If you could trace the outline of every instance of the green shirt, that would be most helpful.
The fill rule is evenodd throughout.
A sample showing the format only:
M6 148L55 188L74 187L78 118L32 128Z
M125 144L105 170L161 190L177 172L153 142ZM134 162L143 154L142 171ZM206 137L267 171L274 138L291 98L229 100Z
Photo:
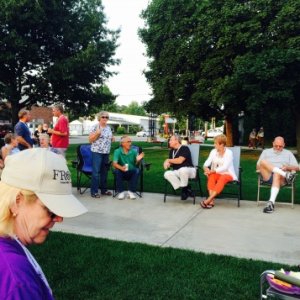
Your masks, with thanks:
M127 154L125 153L122 147L120 147L114 151L113 161L117 163L122 166L123 166L126 164L128 164L128 169L131 170L135 169L136 167L136 158L138 154L136 150L134 149L130 149Z

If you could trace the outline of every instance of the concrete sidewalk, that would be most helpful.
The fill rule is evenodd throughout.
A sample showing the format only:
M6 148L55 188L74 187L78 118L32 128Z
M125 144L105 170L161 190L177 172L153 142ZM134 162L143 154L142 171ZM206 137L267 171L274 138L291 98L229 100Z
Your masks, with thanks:
M199 204L200 198L196 198L196 205L192 205L192 200L182 201L177 197L169 196L166 203L163 202L163 194L144 193L143 198L121 200L107 196L97 199L91 198L88 192L80 196L74 188L74 193L90 211L86 214L77 218L65 219L63 223L55 226L55 230L90 236L106 238L131 242L138 242L166 247L170 247L188 249L200 252L222 254L240 257L257 259L293 265L300 265L300 206L296 205L294 209L289 206L277 206L274 214L266 214L262 213L263 204L257 207L256 202L250 201L241 201L241 207L237 208L237 200L218 200L214 209L202 209Z

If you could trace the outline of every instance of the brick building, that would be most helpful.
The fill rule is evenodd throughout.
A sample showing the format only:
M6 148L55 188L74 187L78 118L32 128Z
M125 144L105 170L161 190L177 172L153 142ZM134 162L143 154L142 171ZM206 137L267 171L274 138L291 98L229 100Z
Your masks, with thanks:
M52 108L50 107L42 107L32 106L30 112L32 119L32 123L39 124L46 123L49 125L53 123L53 119Z

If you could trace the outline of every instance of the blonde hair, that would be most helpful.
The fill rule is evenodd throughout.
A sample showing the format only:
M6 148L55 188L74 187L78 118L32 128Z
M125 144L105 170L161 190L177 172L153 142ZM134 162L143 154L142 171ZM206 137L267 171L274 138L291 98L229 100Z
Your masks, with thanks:
M37 197L34 192L22 189L8 185L0 181L0 236L8 236L13 237L14 235L13 227L14 221L14 217L11 208L16 202L17 197L20 193L24 196L25 200L29 202L32 201L36 201Z
M219 135L218 135L214 138L214 142L215 142L219 144L224 144L222 145L226 146L227 139L226 135L222 134Z

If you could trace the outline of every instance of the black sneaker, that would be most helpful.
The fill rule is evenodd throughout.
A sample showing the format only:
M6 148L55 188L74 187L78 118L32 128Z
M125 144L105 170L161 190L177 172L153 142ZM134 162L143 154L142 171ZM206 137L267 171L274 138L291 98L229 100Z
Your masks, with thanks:
M291 185L292 184L294 183L296 177L296 173L287 172L286 174L286 178L285 176L287 184Z
M181 200L187 200L188 196L187 189L187 187L183 187L181 193Z
M270 200L267 204L267 205L263 210L264 213L273 213L274 211L274 205Z

